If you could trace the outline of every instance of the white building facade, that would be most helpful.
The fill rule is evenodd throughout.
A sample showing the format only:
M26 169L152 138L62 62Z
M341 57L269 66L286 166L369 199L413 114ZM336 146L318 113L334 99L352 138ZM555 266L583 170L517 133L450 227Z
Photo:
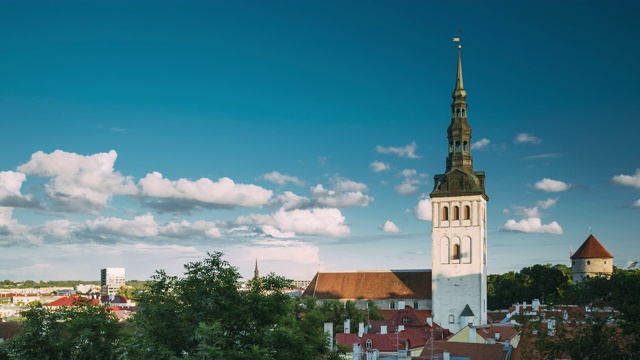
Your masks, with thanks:
M460 48L459 46L456 84L452 96L453 100L450 126L447 130L448 138L448 153L445 173L434 176L434 189L430 195L432 203L432 275L433 317L435 322L455 333L472 321L474 326L487 324L487 234L486 213L488 197L485 192L485 172L474 171L471 153L471 129L467 120L466 92L463 83Z
M101 291L102 295L112 297L116 295L119 291L121 287L125 285L125 268L106 268L101 270Z

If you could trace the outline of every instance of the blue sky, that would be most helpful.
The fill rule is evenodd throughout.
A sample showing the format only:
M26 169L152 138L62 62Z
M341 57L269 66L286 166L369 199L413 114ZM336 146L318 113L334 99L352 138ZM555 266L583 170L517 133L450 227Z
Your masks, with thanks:
M97 279L102 267L125 267L129 279L146 279L158 268L179 275L185 262L202 259L207 252L220 251L245 276L251 276L256 257L262 273L274 272L295 279L310 279L316 271L431 268L431 227L428 198L434 175L444 172L450 107L457 53L452 37L461 36L465 87L468 98L475 170L485 170L488 202L489 273L500 273L539 263L569 264L568 257L592 232L614 256L617 267L639 259L640 174L637 88L640 26L635 18L640 6L634 1L505 2L354 1L75 2L3 1L0 6L0 118L3 136L0 145L0 279Z

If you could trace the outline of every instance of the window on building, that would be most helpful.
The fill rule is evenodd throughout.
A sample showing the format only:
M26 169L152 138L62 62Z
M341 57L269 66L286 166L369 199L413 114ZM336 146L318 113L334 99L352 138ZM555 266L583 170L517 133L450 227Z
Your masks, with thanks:
M417 310L418 308L419 310L419 303L418 301L414 301L413 306L414 304L413 308Z
M469 220L470 218L470 206L466 205L468 206L465 206L464 214L464 218L465 220Z
M453 215L453 220L459 220L460 212L459 207L457 206L455 206L453 210L454 210Z
M454 315L449 315L449 323L452 324L455 322L455 318Z
M590 265L590 260L588 260L587 263L587 265Z
M446 221L449 220L449 216L448 211L449 210L447 206L444 206L442 209L442 220Z
M371 339L367 339L366 342L366 349L371 349L372 347L372 341Z
M409 324L410 322L410 320L408 316L404 316L402 319L403 324Z
M395 302L393 301L392 300L389 304L389 309L393 309L391 310L395 309Z
M453 257L451 257L455 260L459 260L460 258L460 245L458 244L454 244L453 249Z

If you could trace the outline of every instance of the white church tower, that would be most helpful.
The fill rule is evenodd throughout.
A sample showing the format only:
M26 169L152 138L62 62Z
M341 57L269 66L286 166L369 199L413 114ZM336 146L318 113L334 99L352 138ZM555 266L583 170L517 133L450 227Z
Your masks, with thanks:
M458 61L455 88L452 95L453 100L450 125L447 130L448 140L448 153L445 173L434 176L434 188L430 195L432 203L432 307L434 320L454 333L471 322L475 325L487 324L487 285L486 276L487 248L486 207L488 198L485 192L485 173L480 171L474 171L471 150L471 129L467 120L466 92L463 83L460 47L458 45Z

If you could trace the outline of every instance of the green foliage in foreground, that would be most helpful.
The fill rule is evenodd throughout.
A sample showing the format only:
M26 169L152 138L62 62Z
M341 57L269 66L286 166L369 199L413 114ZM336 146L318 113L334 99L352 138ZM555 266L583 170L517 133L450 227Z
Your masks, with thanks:
M106 308L85 305L70 309L49 310L35 308L28 311L22 332L0 347L0 359L66 359L148 359L214 359L245 360L332 359L338 355L328 352L326 336L323 332L323 316L307 309L300 299L292 299L282 291L290 286L290 281L273 274L251 281L249 291L239 292L236 285L240 277L236 269L223 260L221 253L213 253L203 260L186 264L184 277L169 276L163 271L157 271L148 284L148 289L137 298L140 308L128 326L120 325Z
M518 320L523 325L523 339L528 339L532 341L524 341L523 359L553 359L568 356L573 360L620 359L640 359L640 270L623 270L617 269L610 278L587 278L570 288L562 299L566 305L551 307L557 312L536 315L531 317L521 315ZM554 325L550 337L549 326L550 319Z
M488 308L492 310L505 309L516 303L523 302L530 302L535 299L552 303L561 303L565 293L571 286L571 269L564 265L558 264L553 266L549 264L543 265L538 264L533 266L524 268L517 272L512 271L504 274L488 275L487 280L487 296Z

